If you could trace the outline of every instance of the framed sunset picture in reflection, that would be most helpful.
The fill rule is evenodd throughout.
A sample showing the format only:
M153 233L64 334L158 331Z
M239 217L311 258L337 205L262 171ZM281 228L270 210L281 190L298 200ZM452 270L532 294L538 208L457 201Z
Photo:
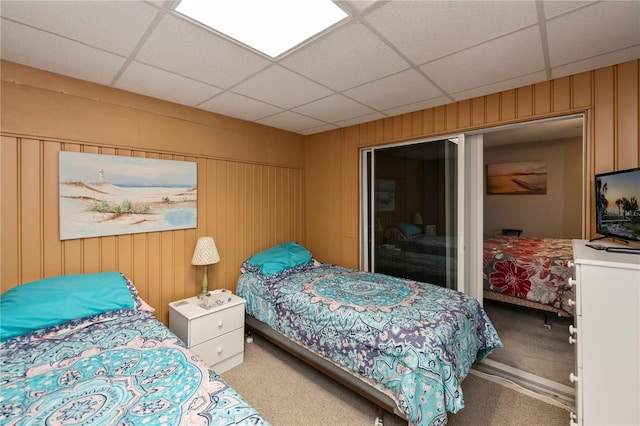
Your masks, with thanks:
M489 164L486 167L486 177L487 194L491 195L502 194L516 194L520 195L533 194L547 194L547 162L542 160L538 161L513 162Z

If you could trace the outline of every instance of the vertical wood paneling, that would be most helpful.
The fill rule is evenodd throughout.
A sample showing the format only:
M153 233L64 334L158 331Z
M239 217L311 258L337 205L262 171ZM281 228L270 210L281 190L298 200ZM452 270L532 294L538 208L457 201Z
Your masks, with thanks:
M466 100L458 103L458 114L459 124L460 128L466 128L471 126L472 120L472 104L470 100Z
M472 125L481 125L485 123L485 104L484 99L480 98L475 98L471 100L472 108Z
M591 86L592 80L590 72L586 72L577 74L570 77L572 85L571 89L572 103L573 108L586 108L591 106L592 100L591 98L592 94L592 90Z
M519 118L529 117L533 115L534 101L534 92L532 86L525 86L517 89L517 109L516 116Z
M636 167L640 160L640 151L638 143L629 143L638 139L639 117L638 106L640 102L639 95L639 67L637 62L630 62L618 66L616 90L617 103L616 108L617 115L616 126L617 141L616 145L618 169L626 169Z
M20 249L21 253L20 257L21 261L22 279L28 282L38 279L42 274L41 250L34 250L35 247L40 247L42 242L41 223L42 178L40 141L31 139L23 139L21 144L20 157L20 184L19 201L20 214L19 225L21 241L30 243L21 245Z
M565 111L571 108L571 94L570 85L571 81L569 77L553 80L552 91L553 89L552 102L553 102L552 109L554 111Z
M43 209L41 213L43 220L43 242L42 246L43 262L43 276L58 276L63 274L63 245L59 238L59 214L50 214L59 210L59 201L57 185L59 179L58 168L58 158L61 147L60 143L49 142L45 142L43 148L43 180L45 187L43 191Z
M0 186L1 196L0 207L1 211L0 218L0 286L2 292L12 287L15 283L22 282L20 255L20 248L21 242L19 234L19 195L20 190L19 181L19 139L15 137L2 136L0 140Z
M537 115L542 115L547 114L551 112L552 97L551 90L551 82L542 82L534 85L534 113Z
M615 127L614 116L614 72L613 67L610 67L594 71L594 90L595 102L593 106L594 129L595 163L595 173L599 173L614 170L616 153L614 149L615 145L614 141L615 137L614 132Z
M516 118L517 111L516 106L516 90L509 90L501 93L500 100L500 116L501 120L511 120Z
M485 104L486 109L485 114L486 123L496 123L500 121L501 117L500 94L493 94L495 95L490 95L486 97Z

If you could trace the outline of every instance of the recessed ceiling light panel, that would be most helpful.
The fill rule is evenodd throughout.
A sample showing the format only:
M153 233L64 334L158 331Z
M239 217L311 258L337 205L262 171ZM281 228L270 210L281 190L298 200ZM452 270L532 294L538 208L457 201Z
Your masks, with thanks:
M182 0L175 10L213 29L274 58L307 40L348 16L343 10L330 0Z

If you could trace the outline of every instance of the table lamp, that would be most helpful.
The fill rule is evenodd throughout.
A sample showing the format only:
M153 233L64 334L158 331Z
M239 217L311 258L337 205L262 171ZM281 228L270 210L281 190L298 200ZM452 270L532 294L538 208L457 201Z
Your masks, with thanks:
M206 236L198 238L191 262L194 265L204 265L203 281L202 286L202 291L201 295L206 295L208 292L208 282L207 273L208 265L214 264L220 261L220 257L213 238Z

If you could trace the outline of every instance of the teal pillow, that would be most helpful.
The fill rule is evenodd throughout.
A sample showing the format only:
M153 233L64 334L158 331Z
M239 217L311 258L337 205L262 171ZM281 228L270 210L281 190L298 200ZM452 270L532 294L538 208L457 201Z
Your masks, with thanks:
M282 272L287 269L297 267L311 262L312 256L310 252L304 247L294 242L288 242L273 247L256 254L247 260L247 264L253 268L257 268L263 275L267 276Z
M412 224L402 223L399 222L394 224L394 226L401 230L407 237L421 233L421 229L418 227Z
M86 317L113 310L134 308L134 300L123 276L118 272L103 272L103 273L69 275L48 278L20 285L10 289L0 296L0 341L1 341L40 329L56 325L73 319Z

